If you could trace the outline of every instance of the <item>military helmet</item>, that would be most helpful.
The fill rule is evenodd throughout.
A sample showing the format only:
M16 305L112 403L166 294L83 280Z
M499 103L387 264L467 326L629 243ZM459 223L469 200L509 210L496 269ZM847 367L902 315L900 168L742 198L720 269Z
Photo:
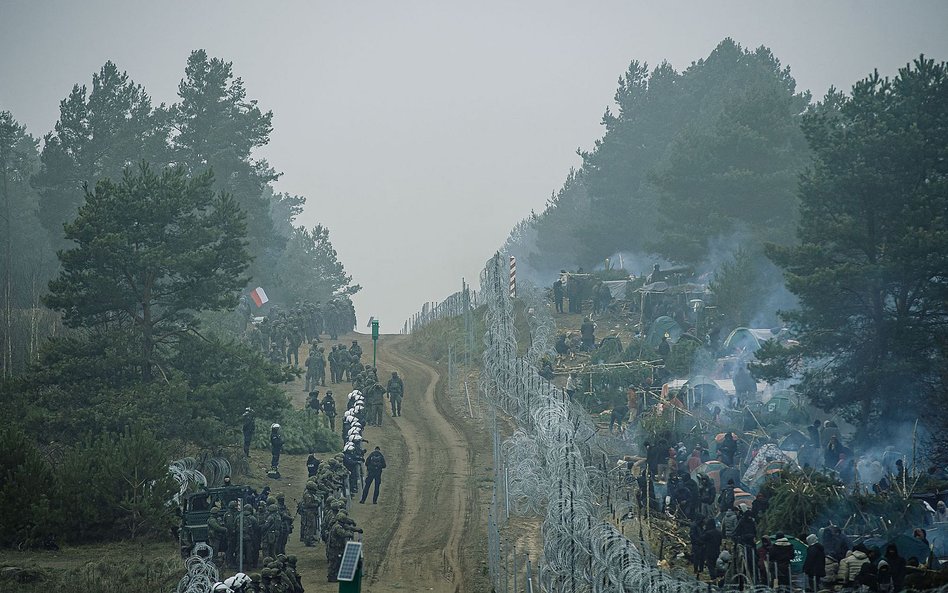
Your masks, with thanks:
M213 515L217 515L220 513L220 509L218 507L214 506L213 508L212 506L210 513Z
M267 497L267 504L270 505L276 504L277 500L275 496L271 495Z
M269 504L267 508L268 512L276 512L280 509L279 508L276 504Z
M238 505L236 500L232 501L231 500L228 504L228 508L231 509L235 509L239 506Z

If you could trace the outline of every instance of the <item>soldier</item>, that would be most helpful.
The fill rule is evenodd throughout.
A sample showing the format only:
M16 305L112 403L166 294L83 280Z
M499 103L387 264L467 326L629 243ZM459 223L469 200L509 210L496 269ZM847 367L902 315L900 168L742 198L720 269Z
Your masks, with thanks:
M308 393L313 385L313 387L317 384L316 377L316 370L317 366L316 359L317 352L315 348L311 348L307 358L303 364L306 368L305 379L305 384L304 391Z
M349 377L349 368L351 364L350 354L344 344L340 344L337 353L337 362L339 370L339 382L346 381L351 381L351 377Z
M317 527L318 515L320 508L320 501L318 497L318 487L315 481L307 481L306 485L300 505L301 526L300 539L307 547L311 547L315 545L317 537Z
M292 364L299 367L299 348L303 339L302 333L296 323L291 321L287 326L286 335L287 348L286 349L286 361L287 365ZM291 364L291 358L293 362Z
M243 511L243 529L241 532L241 538L243 542L243 561L245 565L255 569L257 565L257 560L255 540L259 538L258 531L258 526L251 507L248 504ZM238 529L241 527L238 521Z
M318 381L319 385L326 387L325 379L326 363L323 346L316 347L317 353L315 362L316 368L314 381Z
M243 447L246 456L249 457L249 451L255 430L255 414L251 407L247 407L241 417L242 419Z
M355 383L363 370L363 366L360 362L359 359L350 352L349 359L350 363L348 372L349 380Z
M219 508L215 505L211 510L208 520L208 542L214 553L214 560L215 564L224 565L224 560L226 556L228 532L222 521L222 516Z
M264 524L261 529L261 542L264 555L272 558L276 556L279 541L283 530L284 522L280 512L279 507L274 499L273 503L267 505L267 516Z
M387 393L388 391L393 417L400 416L402 399L404 390L404 385L402 380L397 374L394 370L387 384L386 389Z
M316 456L314 450L311 450L307 459L307 466L308 478L312 478L316 476L321 462Z
M345 467L349 472L349 493L353 499L359 488L361 473L361 469L362 459L359 451L355 444L351 443L347 443L344 448L344 458L343 463Z
M348 518L348 513L344 510L340 510L337 514L336 520L331 532L327 546L328 582L337 582L337 576L342 553L344 551L345 545L356 533L363 533L362 529L356 527L355 522Z
M277 549L279 554L285 554L285 549L289 535L293 530L294 518L287 508L285 500L285 495L282 493L277 493L277 502L283 523L283 529L279 540Z
M365 465L367 470L367 478L364 487L360 503L364 505L370 486L374 483L375 484L372 503L377 505L382 470L387 467L384 457L377 445L374 450L365 461Z
M272 472L278 474L278 470L280 458L284 441L281 432L280 424L274 423L271 426L271 431L270 440L272 457L271 464Z
M331 431L335 432L335 425L336 407L332 391L327 391L322 403L322 408L326 422Z
M294 591L297 593L303 593L304 589L301 583L301 578L297 570L298 558L294 555L289 555L287 559L287 572L294 584Z
M237 559L238 525L238 506L236 501L231 501L228 505L228 510L224 513L223 524L227 532L227 539L224 547L225 551L225 566L233 567L237 565Z
M385 389L379 383L375 382L368 388L365 399L368 415L368 423L377 426L382 426L382 421Z
M327 357L330 369L330 378L332 383L337 383L339 365L338 364L338 345L333 345L330 352Z
M357 340L353 340L351 345L349 349L350 355L358 361L360 361L363 351Z

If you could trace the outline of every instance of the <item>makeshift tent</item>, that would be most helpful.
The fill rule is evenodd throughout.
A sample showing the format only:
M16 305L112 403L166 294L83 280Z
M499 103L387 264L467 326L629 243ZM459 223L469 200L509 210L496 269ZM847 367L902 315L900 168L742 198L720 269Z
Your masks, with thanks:
M789 416L791 411L796 407L794 401L795 393L788 390L782 390L777 392L763 405L763 412L766 419L771 423L776 421L785 419Z
M743 327L739 327L732 331L725 340L724 345L725 351L742 350L749 352L755 352L760 348L762 343L773 338L777 335L769 329L754 329Z
M714 484L717 491L721 490L720 472L728 466L719 461L713 460L704 463L697 467L691 474L692 478L697 480L698 475L702 474L708 476Z
M754 500L754 495L738 487L739 488L735 488L734 493L735 499L734 506L739 508L741 504L746 504L749 509L752 505Z
M759 490L760 485L764 482L773 474L786 464L792 463L792 460L774 444L769 443L762 446L757 453L746 470L742 479L743 484L750 487L752 492Z
M705 404L714 401L724 399L724 393L718 385L714 381L707 377L702 375L695 375L687 381L683 387L689 393L691 402L693 407Z
M657 348L666 332L669 336L669 342L673 343L677 342L683 332L682 329L676 321L670 317L666 316L660 316L653 322L646 339L647 344L653 348Z
M741 483L741 475L740 470L736 467L727 467L720 472L720 478L722 485L726 485L729 480L733 480L734 484L739 486Z
M810 438L798 430L793 430L779 440L779 448L783 451L799 451L800 448L810 443Z
M630 282L627 280L618 280L614 281L605 281L602 283L609 288L612 298L619 300L625 300L627 286Z

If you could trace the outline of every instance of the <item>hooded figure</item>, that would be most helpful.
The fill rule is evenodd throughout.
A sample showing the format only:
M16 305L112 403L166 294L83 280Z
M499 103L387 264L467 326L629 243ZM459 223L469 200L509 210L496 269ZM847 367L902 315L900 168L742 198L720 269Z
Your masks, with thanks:
M808 545L806 556L803 567L803 571L807 578L808 587L812 587L812 591L818 591L822 578L826 576L826 572L825 568L826 558L825 551L823 546L816 535L810 533L805 540Z

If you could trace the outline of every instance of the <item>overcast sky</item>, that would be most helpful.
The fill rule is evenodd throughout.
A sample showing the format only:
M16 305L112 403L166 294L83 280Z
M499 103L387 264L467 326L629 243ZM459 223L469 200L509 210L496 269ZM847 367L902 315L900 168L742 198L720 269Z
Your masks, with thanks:
M259 153L283 174L276 188L309 198L301 223L325 223L349 272L365 289L355 298L361 325L371 315L382 318L383 332L394 332L426 300L438 300L460 288L461 276L475 281L484 261L502 244L510 228L533 209L540 210L578 160L576 148L589 148L600 135L600 117L614 94L617 79L633 58L654 65L666 59L679 69L705 56L728 35L746 46L767 45L791 69L800 87L822 95L831 84L845 89L875 68L888 75L920 53L948 60L948 1L913 2L847 1L750 1L650 2L523 0L465 2L386 0L244 2L95 0L87 1L0 0L0 109L9 110L38 137L50 130L58 117L58 104L76 82L87 83L105 60L112 59L159 102L173 102L189 51L198 48L233 62L251 97L275 115L271 144Z

